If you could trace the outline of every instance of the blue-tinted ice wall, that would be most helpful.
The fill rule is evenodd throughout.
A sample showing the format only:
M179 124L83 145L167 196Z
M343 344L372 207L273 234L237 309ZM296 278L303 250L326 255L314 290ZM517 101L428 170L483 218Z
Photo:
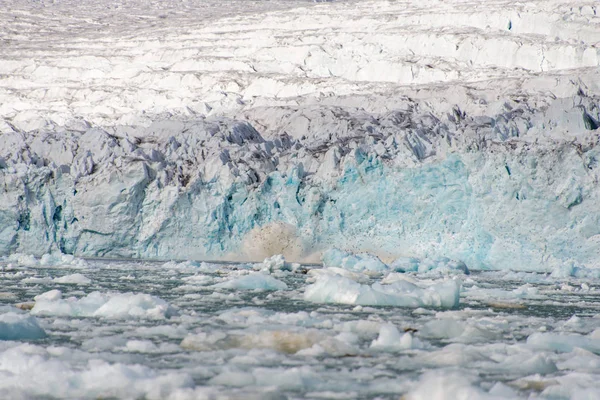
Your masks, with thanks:
M66 131L36 132L37 136L16 132L2 155L0 174L0 253L59 251L80 255L162 258L258 258L282 251L293 259L318 259L319 253L333 246L354 251L370 251L389 259L397 256L448 257L465 262L469 268L510 268L522 270L550 270L557 265L600 266L600 212L597 133L585 118L599 119L597 114L558 102L559 113L527 108L507 111L491 117L468 117L457 106L451 115L437 116L417 105L384 115L372 115L360 110L331 110L329 119L300 138L281 132L267 139L250 124L236 120L158 121L144 133L153 140L137 140L125 131L109 132L92 128L83 133ZM561 129L572 129L578 134L562 137ZM323 110L304 110L303 118Z

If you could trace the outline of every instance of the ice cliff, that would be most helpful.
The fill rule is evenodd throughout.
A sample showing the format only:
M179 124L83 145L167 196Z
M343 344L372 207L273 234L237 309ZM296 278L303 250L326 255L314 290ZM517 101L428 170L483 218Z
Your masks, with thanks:
M47 30L61 45L46 47L33 27L41 23L40 14L17 2L0 14L4 22L18 14L25 28L18 32L2 26L9 41L0 50L0 254L58 252L87 256L218 259L257 259L282 252L291 260L316 259L328 248L373 252L384 258L409 257L445 257L465 263L469 269L494 268L549 271L564 265L600 267L600 154L599 19L593 2L493 2L484 11L460 1L403 3L383 2L329 3L267 13L259 12L210 21L191 5L188 13L157 15L154 26L145 25L141 6L125 16L115 13L102 41L92 43L94 26L81 22L77 35L67 36L61 27L94 4L85 1L72 10L67 2L46 6L56 14ZM33 46L37 57L26 56Z

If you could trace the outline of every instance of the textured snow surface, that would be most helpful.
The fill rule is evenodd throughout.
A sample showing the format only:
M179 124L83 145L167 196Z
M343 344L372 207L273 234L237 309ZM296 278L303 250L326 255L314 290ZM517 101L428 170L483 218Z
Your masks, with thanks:
M378 275L339 268L292 267L280 256L251 264L88 260L88 269L43 266L22 255L23 264L0 260L0 397L10 399L56 398L77 399L117 398L122 399L321 399L350 398L381 399L596 399L600 369L600 282L599 278L554 277L549 274L505 271L475 271L468 275L456 270L399 273L391 270ZM378 294L370 299L395 299L396 304L382 303L367 305L305 302L305 297L323 277L354 281L365 294L389 285L395 292ZM281 281L286 289L237 290L217 285L259 275ZM436 304L399 306L409 298L426 303L433 294L432 288L449 286L460 292L452 309ZM92 282L81 286L57 282L54 277L83 273Z
M466 268L556 272L561 277L600 266L600 204L598 128L600 18L595 2L580 0L484 1L434 0L326 2L276 1L97 2L92 0L31 2L6 0L0 16L0 254L23 253L40 255L51 250L82 256L259 260L282 252L291 260L318 261L326 249L374 253L386 262L403 257L397 270L415 265L409 260L449 260Z

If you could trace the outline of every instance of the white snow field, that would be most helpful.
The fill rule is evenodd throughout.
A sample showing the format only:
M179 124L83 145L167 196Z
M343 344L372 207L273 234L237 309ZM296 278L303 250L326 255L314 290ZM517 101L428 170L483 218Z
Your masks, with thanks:
M406 400L511 399L600 399L600 4L584 0L426 0L313 2L306 0L0 0L0 399L402 399Z

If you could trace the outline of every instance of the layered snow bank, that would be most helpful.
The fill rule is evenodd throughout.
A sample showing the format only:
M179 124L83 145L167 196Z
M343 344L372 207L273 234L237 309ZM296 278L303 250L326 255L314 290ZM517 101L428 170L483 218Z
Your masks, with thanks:
M460 1L361 2L318 5L274 13L221 19L198 14L205 7L193 7L171 19L155 18L161 29L150 27L145 18L107 17L113 23L105 39L84 52L80 40L97 35L94 27L76 18L83 9L97 7L86 0L73 7L53 2L30 13L29 3L13 2L0 12L0 19L11 22L16 14L30 15L32 26L46 23L49 14L80 30L67 36L59 23L38 37L38 29L7 30L0 78L0 253L43 253L51 250L85 256L106 256L258 260L281 252L291 260L318 260L322 252L333 247L358 253L368 250L384 259L451 259L471 269L497 268L551 272L566 265L592 268L600 266L600 200L598 128L600 124L598 54L599 18L589 3L568 1L496 2L482 10ZM64 45L36 47L35 59L26 56L39 38ZM150 13L145 5L132 2L131 15ZM375 262L369 268L383 268Z
M375 283L371 285L362 284L343 276L322 274L318 276L316 282L306 288L304 299L311 302L382 306L413 307L411 308L424 307L453 308L458 307L461 287L461 282L457 280L449 280L423 288L405 280L400 280L390 284Z
M52 290L35 297L35 305L31 311L31 315L56 316L95 317L114 319L142 318L155 319L163 319L174 315L175 311L168 303L161 299L147 294L136 294L130 293L116 294L93 292L79 299L72 297L63 300L61 290Z

